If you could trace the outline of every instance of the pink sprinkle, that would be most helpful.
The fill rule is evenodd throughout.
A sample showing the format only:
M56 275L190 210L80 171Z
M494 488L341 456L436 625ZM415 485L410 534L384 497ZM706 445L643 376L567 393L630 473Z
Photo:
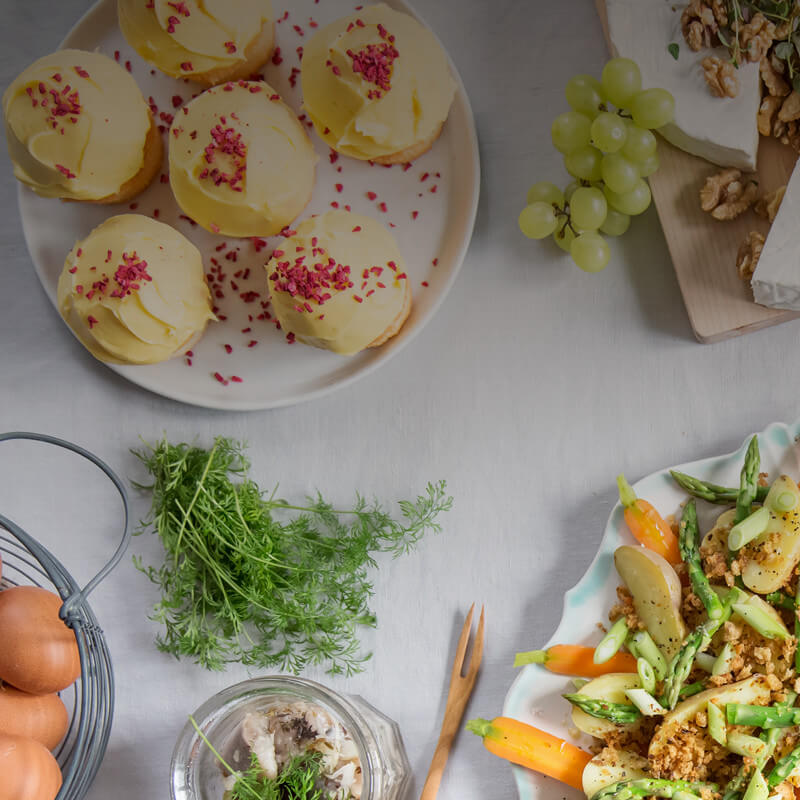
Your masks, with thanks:
M184 354L188 357L193 357L194 355L193 351L191 350L189 350Z
M213 376L217 381L223 385L228 385L228 381L218 372L214 372Z
M89 74L86 70L79 66L75 66L74 69L77 74L82 78L86 79L89 78Z
M132 210L136 210L138 207L138 203L134 202L129 205L129 209Z
M280 64L283 60L280 53L281 53L280 47L276 47L274 50L271 61L276 66Z
M76 266L74 267L73 267L68 270L70 274L75 274L77 271L77 266Z
M181 70L185 72L189 72L193 71L193 66L192 62L188 61L184 62L183 61L180 65Z
M426 172L425 172L421 175L420 180L422 182L424 182L429 177L430 173Z
M87 318L87 322L91 330L94 326L94 325L98 324L98 321L94 316L90 315Z
M342 192L343 188L343 184L339 183L336 183L335 186L336 191L340 193Z
M83 254L82 248L78 248L78 249L76 252L76 256L79 257Z
M172 96L171 100L173 108L177 108L182 105L183 101L182 97L178 94Z
M369 200L373 201L377 198L377 194L376 193L372 191L367 191L366 195Z
M432 265L435 266L439 265L438 264L438 258L434 258L432 261Z
M75 178L76 174L71 172L68 168L60 164L56 164L56 169L66 177L69 179Z
M387 212L387 206L385 202L381 202L378 207L381 212Z
M434 184L430 189L429 191L432 193L436 193L438 188L436 184Z
M225 351L229 354L232 353L233 349L231 345L229 344L225 344L224 347Z
M251 348L257 345L257 340L250 340L247 345L248 348Z
M114 57L117 62L120 60L120 51L116 50L114 53Z
M422 281L421 284L424 287L428 287L429 285L428 281Z
M218 233L220 232L220 228L216 223L212 222L208 224L213 233Z
M125 67L126 69L129 73L132 72L132 68L130 60L125 62Z
M359 232L362 230L361 226L356 225L352 230L352 232Z
M286 339L289 344L291 344L295 342L295 334L291 332L290 332L286 334Z
M226 41L224 43L227 53L232 54L237 51L237 47L233 41Z
M416 220L419 212L417 210L413 210L411 213L411 215L412 219Z
M242 378L236 375L232 375L230 378L231 381L236 383L240 383L244 382Z

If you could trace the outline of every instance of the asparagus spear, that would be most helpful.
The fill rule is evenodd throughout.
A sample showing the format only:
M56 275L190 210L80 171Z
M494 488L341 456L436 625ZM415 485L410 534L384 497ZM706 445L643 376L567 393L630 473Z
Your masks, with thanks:
M685 506L679 527L679 547L682 558L687 566L689 576L693 590L703 603L710 619L716 620L723 615L723 607L718 595L714 592L702 567L698 543L699 533L695 500L691 499Z
M757 436L753 436L748 446L740 476L740 487L736 499L736 512L733 524L740 522L750 514L752 505L756 498L758 491L758 477L760 466L760 455Z
M768 706L762 706L734 703L727 703L726 708L727 721L731 724L753 726L769 729L794 726L800 724L800 708L791 708L780 705Z
M639 798L649 796L667 798L672 798L676 792L684 792L698 797L703 790L717 791L718 787L715 783L692 782L680 780L671 780L651 778L641 778L621 781L607 786L601 789L592 796L591 800L622 800L633 797Z
M791 597L782 591L775 591L764 596L764 599L771 605L776 608L780 608L792 611L796 610L798 606L798 602L797 599Z
M722 614L716 619L707 619L690 633L685 639L681 648L671 660L662 690L660 701L663 706L673 710L679 698L681 687L691 671L695 656L707 648L713 636L716 632L728 618L731 612L729 604L726 600L722 607Z
M767 783L770 788L773 788L788 778L800 761L800 744L776 762L773 768L767 778Z
M569 693L562 696L589 715L608 720L616 724L624 724L634 722L641 718L642 714L633 704L617 703L597 699L578 693Z
M756 759L754 766L761 771L772 756L782 733L782 729L774 728L761 731L760 738L767 743L767 749L760 759ZM737 774L726 786L723 796L723 800L733 800L739 796L748 781L750 770L747 764L743 763ZM782 708L791 708L795 701L797 694L789 691L784 702L777 704Z
M738 488L717 485L675 470L669 471L673 478L688 494L715 504L726 505L735 503L739 492ZM757 502L763 502L766 497L769 487L765 486L757 486L755 500Z

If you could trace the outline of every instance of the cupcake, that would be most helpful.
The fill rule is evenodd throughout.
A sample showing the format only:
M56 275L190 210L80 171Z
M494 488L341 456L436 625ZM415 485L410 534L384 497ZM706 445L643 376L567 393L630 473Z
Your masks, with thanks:
M407 162L424 153L438 137L454 97L455 85L444 50L430 31L410 16L381 4L364 8L319 30L304 48L301 75L304 107L323 140L334 150L354 158L386 164Z
M169 165L170 181L176 200L186 214L207 230L235 237L268 236L278 233L298 216L307 204L313 191L316 156L305 130L292 111L272 88L264 82L237 81L209 89L183 107L183 113L176 114L169 136Z
M113 60L99 53L66 48L41 58L24 70L2 95L8 148L16 178L41 195L79 201L110 203L126 201L142 191L160 169L162 157L162 141L147 104L132 76Z
M140 56L168 75L177 78L187 78L208 86L251 76L270 58L274 41L274 21L270 0L228 0L212 3L200 3L195 0L118 0L118 17L123 36Z
M352 354L370 347L377 347L399 332L410 311L411 289L397 243L389 230L372 218L338 209L299 223L296 231L277 248L266 266L272 308L289 338L342 354Z
M163 361L186 349L202 334L208 321L214 319L200 252L188 239L168 225L139 214L124 214L109 218L76 244L68 255L57 286L58 308L63 318L86 348L100 361L118 364L145 364Z

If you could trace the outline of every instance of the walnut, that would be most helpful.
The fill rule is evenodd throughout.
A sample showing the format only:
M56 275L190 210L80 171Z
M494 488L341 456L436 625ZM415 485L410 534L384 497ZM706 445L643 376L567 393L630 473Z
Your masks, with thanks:
M779 123L784 126L784 128L778 137L782 143L791 146L796 152L800 153L800 122L796 121L791 121L787 123Z
M772 192L766 193L759 198L753 206L755 213L767 219L772 223L777 215L780 205L786 190L786 185L782 185Z
M757 116L757 123L759 134L766 136L774 135L774 124L776 120L778 112L783 103L783 98L779 96L768 95L762 99Z
M717 97L734 97L738 96L739 86L738 79L733 64L713 56L704 58L701 62L705 79L712 94Z
M775 25L758 11L749 22L743 24L741 20L736 20L733 25L734 32L738 32L739 44L743 57L750 62L760 62L767 53L775 37Z
M719 42L717 34L720 27L727 25L727 13L724 0L690 0L681 17L681 26L684 37L691 50L695 51L716 46Z
M701 208L705 211L710 212L715 219L724 220L733 219L750 207L756 201L758 189L756 182L751 179L744 180L741 173L738 169L728 168L717 174L709 177L700 191Z
M800 118L800 94L796 91L792 91L785 99L778 113L778 119L784 122L792 121Z
M772 59L765 58L760 61L759 68L761 78L768 92L769 96L776 97L783 97L791 93L791 87L776 68Z
M765 236L757 231L751 231L738 249L736 260L737 270L740 278L744 281L750 281L755 270L765 242Z

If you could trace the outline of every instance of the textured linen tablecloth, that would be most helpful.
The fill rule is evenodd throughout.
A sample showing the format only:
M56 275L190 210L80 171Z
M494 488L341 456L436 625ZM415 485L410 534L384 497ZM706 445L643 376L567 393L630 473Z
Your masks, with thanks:
M417 9L446 45L463 78L475 113L482 161L482 192L473 240L458 280L435 317L411 343L376 372L320 400L272 411L230 413L185 406L137 388L93 360L66 330L36 278L21 232L15 183L8 158L0 158L0 428L36 430L72 439L103 457L127 480L142 476L130 448L162 436L208 444L219 434L247 441L255 479L266 488L279 482L283 496L300 498L316 489L338 504L352 499L356 490L388 502L420 492L427 480L446 479L455 503L439 535L427 537L413 553L398 560L382 559L375 577L377 629L363 632L364 646L375 654L364 672L348 679L309 669L305 675L368 699L401 725L415 777L410 797L419 793L438 734L452 655L464 614L473 600L487 608L485 661L466 717L498 715L514 675L514 651L541 646L559 621L563 593L587 569L616 496L614 477L622 470L632 481L663 466L731 450L770 421L791 421L798 417L800 320L711 346L694 341L655 212L648 210L612 248L611 264L601 275L582 274L557 248L523 239L515 225L528 185L538 179L568 182L548 136L553 115L566 108L562 87L574 72L599 73L607 53L591 0L544 3L518 0L418 0ZM157 652L152 641L159 628L147 619L157 592L127 557L91 597L112 651L117 680L117 713L107 755L88 799L167 798L169 755L187 715L212 693L248 676L243 668L215 674ZM119 510L110 488L88 466L10 443L0 448L0 509L53 549L80 580L88 578L114 548ZM88 6L85 0L5 0L0 38L0 83L4 88L31 60L52 50ZM476 736L460 733L439 794L445 800L512 798L517 794L509 766L484 750ZM157 539L147 535L133 539L131 552L154 564L160 555ZM134 521L147 513L147 497L132 494Z

